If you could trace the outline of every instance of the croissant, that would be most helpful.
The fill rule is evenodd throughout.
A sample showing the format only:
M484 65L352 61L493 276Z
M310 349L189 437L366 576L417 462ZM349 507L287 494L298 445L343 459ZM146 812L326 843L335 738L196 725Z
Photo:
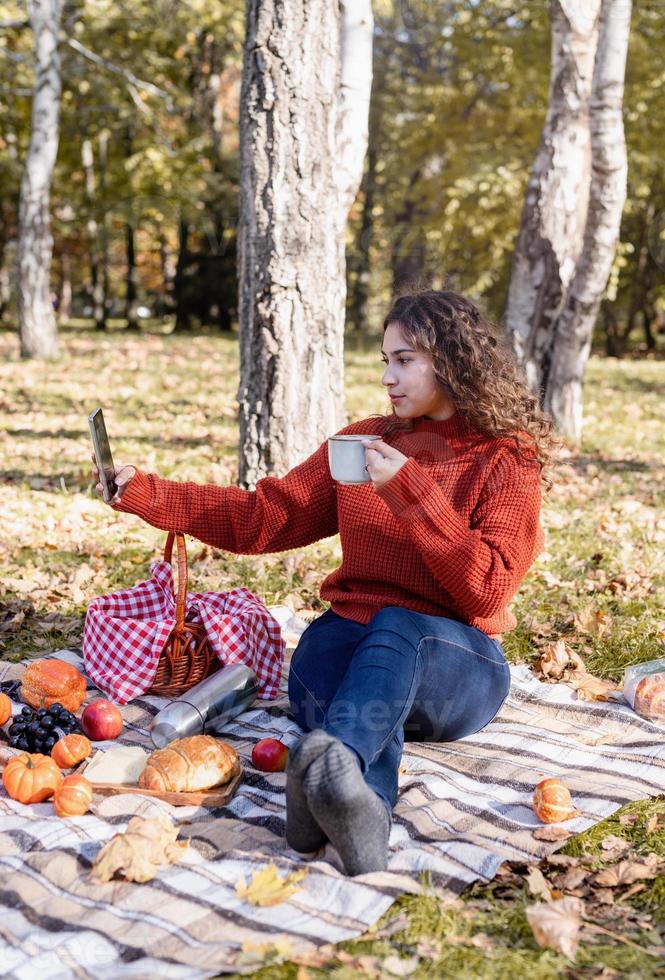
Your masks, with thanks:
M229 782L240 771L240 762L237 752L227 743L207 735L197 735L173 741L167 747L152 752L139 779L139 787L162 792L192 792L204 790Z

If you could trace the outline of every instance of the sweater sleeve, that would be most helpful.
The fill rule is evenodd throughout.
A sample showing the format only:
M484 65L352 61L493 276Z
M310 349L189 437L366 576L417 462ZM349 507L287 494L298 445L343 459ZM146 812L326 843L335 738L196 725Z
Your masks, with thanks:
M539 518L541 497L539 471L537 465L519 465L511 453L498 460L483 488L470 519L465 519L455 508L442 489L412 456L377 492L400 522L436 579L454 600L460 611L470 619L492 617L505 607L516 592L526 572L542 547L543 539Z
M151 525L166 530L181 530L212 546L238 554L255 554L277 552L300 547L337 533L338 523L335 483L330 476L326 441L313 454L281 478L269 476L258 481L253 492L234 486L223 487L170 481L140 471L132 478L115 509L137 515Z

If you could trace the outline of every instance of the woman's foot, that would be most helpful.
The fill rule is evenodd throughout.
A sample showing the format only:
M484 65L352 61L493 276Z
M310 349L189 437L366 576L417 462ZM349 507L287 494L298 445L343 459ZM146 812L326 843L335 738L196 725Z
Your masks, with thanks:
M302 737L289 754L286 772L286 821L285 836L290 847L301 853L308 853L316 851L325 845L327 838L310 811L302 780L309 766L327 746L330 738L321 730L315 730Z
M386 869L391 818L386 805L364 780L357 757L343 743L319 729L303 738L303 755L309 759L306 767L296 764L311 816L338 852L347 874L352 876Z

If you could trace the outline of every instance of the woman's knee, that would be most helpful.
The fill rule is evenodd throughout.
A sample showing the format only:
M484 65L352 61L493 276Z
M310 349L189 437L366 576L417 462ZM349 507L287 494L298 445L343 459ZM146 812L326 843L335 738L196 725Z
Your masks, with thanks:
M377 613L375 613L367 625L371 628L394 628L399 629L410 623L409 610L403 607L395 606L382 607Z
M295 720L306 732L315 728L320 727L325 713L324 707L320 704L315 695L305 684L291 665L288 678L288 694L291 711Z

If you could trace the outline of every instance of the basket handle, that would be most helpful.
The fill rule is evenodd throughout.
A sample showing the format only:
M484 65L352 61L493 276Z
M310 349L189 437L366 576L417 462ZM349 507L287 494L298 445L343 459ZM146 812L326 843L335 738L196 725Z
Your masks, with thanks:
M179 631L183 629L185 621L185 613L188 579L187 556L184 535L181 531L169 531L164 550L164 560L172 564L172 553L174 538L177 546L177 558L178 576L176 598L176 620L175 629Z

